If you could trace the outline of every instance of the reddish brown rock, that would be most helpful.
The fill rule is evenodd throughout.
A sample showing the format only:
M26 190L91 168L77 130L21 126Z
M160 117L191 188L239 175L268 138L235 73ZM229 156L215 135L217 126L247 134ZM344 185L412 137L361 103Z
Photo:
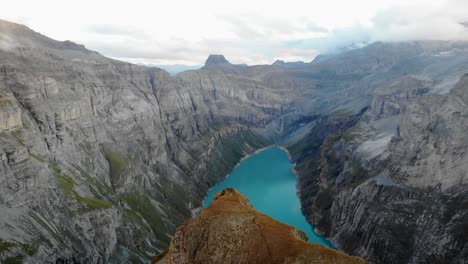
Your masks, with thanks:
M363 259L347 255L318 244L306 242L304 233L293 227L282 223L255 210L250 204L247 198L234 189L226 189L216 194L213 202L209 208L202 210L200 216L191 219L178 228L169 249L166 259L168 264L225 263L298 263L366 263Z

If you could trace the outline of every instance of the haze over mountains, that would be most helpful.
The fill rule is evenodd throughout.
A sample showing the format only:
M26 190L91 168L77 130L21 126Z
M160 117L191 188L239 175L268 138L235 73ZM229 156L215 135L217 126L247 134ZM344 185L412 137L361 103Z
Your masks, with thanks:
M155 67L163 69L169 73L173 76L181 72L187 71L190 70L196 70L201 68L203 66L199 65L184 65L180 64L168 65L148 64L149 65L141 64L142 66Z
M372 263L465 263L468 258L468 166L466 160L467 102L468 43L464 41L437 41L379 42L334 55L324 55L309 63L248 66L230 63L223 55L209 56L202 69L183 72L174 76L158 68L141 66L108 58L70 41L55 41L24 26L1 20L0 25L0 209L0 261L97 263L146 262L167 247L178 226L192 215L191 210L198 208L208 189L221 180L243 156L267 145L276 144L287 147L295 161L303 210L309 221L328 237L338 249L348 254L359 256Z
M468 40L468 32L463 24L468 20L468 2L463 0L383 0L379 1L357 0L352 1L332 0L315 2L312 9L309 1L299 0L291 0L287 6L281 1L258 0L254 2L246 0L239 0L235 4L221 5L215 0L206 0L202 2L188 2L184 0L175 0L161 4L146 0L124 1L117 2L108 0L95 1L87 0L66 4L58 0L44 0L40 2L32 2L28 0L18 0L9 2L0 12L2 18L28 26L43 34L58 40L67 40L86 45L89 49L98 51L105 56L134 63L169 65L177 64L190 65L201 65L209 54L224 54L232 63L253 65L270 64L277 60L310 62L316 55L341 52L343 47L358 46L378 41L393 42L427 40Z

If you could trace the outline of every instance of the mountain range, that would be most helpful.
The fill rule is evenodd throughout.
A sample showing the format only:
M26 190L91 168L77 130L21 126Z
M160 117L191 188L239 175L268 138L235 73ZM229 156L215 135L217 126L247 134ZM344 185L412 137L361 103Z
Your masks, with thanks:
M468 43L452 41L379 42L331 56L323 56L309 63L248 66L231 64L223 55L211 55L201 69L182 72L174 76L159 68L132 64L108 58L70 41L55 41L22 25L0 20L0 261L75 263L145 263L168 247L177 227L193 215L210 187L222 180L243 156L265 146L275 144L285 146L296 164L302 208L309 221L341 251L361 257L372 263L465 263L468 258L468 212L466 152L468 68Z

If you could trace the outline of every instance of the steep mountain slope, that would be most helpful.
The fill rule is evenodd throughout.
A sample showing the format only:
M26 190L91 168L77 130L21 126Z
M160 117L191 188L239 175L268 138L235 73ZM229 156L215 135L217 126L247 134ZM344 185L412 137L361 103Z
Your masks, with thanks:
M200 216L189 220L177 230L166 257L168 263L188 264L201 263L280 263L345 263L349 264L366 262L358 257L352 257L318 244L305 242L305 234L295 228L279 222L255 210L246 197L233 189L226 189L216 193L214 200L210 207L201 211Z
M173 78L165 71L112 60L73 42L52 40L21 25L0 20L0 199L0 261L101 263L106 262L146 262L167 246L178 225L191 215L191 210L197 208L209 187L221 180L243 155L275 142L297 147L290 150L298 164L301 186L303 206L311 221L329 236L340 250L363 256L370 260L390 263L431 259L428 247L432 246L438 260L448 257L461 260L462 237L436 244L436 239L449 236L434 236L433 243L424 244L427 238L445 228L437 226L432 230L422 228L399 239L398 234L416 220L429 225L412 214L403 214L405 210L423 211L421 218L430 221L439 207L459 208L461 215L449 209L443 219L455 223L446 227L449 235L463 227L463 197L448 195L455 181L439 181L440 176L464 158L446 159L453 154L462 155L456 147L462 140L463 125L456 126L454 138L430 134L446 135L446 123L436 120L462 120L463 112L436 116L434 103L444 103L444 95L467 69L468 51L466 43L440 42L379 43L295 67L276 65L252 66L232 65L223 57L212 57L202 70L182 72ZM437 155L420 160L445 162L444 171L434 172L428 179L412 173L417 169L432 170L429 165L405 162L407 155L429 152L427 142L450 144ZM370 179L363 188L363 182L386 168L393 176L379 176L379 182L401 181L384 188L388 195L381 197L381 185ZM452 106L463 107L461 96L456 96L450 92L453 102L440 109L448 113ZM394 207L367 203L377 198L396 203ZM417 116L430 117L432 129L420 131L424 124ZM427 196L440 182L442 195ZM407 107L422 96L431 102ZM418 198L414 205L406 200ZM417 247L414 238L421 238Z
M2 48L0 52L1 136L0 142L1 158L0 178L2 215L0 219L1 240L15 242L0 253L0 260L5 260L26 255L34 255L34 261L48 261L105 262L113 259L143 262L166 246L177 225L190 215L191 204L199 204L208 187L227 172L243 154L267 144L271 133L263 135L261 130L252 131L248 126L254 122L259 127L269 123L283 111L287 112L289 102L269 89L257 89L260 83L246 79L230 77L221 72L212 73L208 71L196 74L190 84L184 78L174 79L162 70L138 66L109 59L70 42L57 42L32 31L23 26L2 21L0 27ZM223 146L236 138L241 144ZM33 249L25 252L25 247Z
M398 133L390 146L391 154L390 160L392 169L399 171L392 178L409 186L417 188L436 188L444 192L455 189L468 184L467 158L464 154L468 147L466 133L468 129L467 123L468 89L468 75L464 75L452 90L445 96L436 95L423 97L407 107L399 124Z
M466 94L468 90L468 78L465 74L451 91L445 95L426 94L431 84L424 80L405 78L378 92L369 110L361 116L338 117L334 122L335 127L341 124L342 130L328 128L329 134L322 143L309 144L302 141L290 146L291 150L310 151L312 160L301 160L301 154L295 154L299 163L301 196L305 212L312 223L334 241L339 248L351 254L357 254L374 263L467 263L468 241L466 234L468 218L466 163L464 154L466 150ZM313 131L312 138L319 138L319 131ZM308 164L317 162L317 167L307 168ZM360 121L350 125L348 119Z

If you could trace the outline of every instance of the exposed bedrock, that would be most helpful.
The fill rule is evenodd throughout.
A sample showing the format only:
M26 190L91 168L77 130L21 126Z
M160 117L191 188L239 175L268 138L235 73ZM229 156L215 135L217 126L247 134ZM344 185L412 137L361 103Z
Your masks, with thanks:
M204 69L184 72L172 77L161 69L135 65L107 58L70 41L55 41L18 24L0 21L0 212L0 261L100 263L144 263L167 247L178 225L185 221L200 204L208 188L220 181L245 154L274 143L299 146L292 154L298 162L304 211L318 228L329 236L339 248L372 260L379 260L380 238L388 238L388 250L403 250L381 255L389 263L397 255L415 263L419 260L446 258L453 262L465 255L462 232L466 214L463 207L454 212L447 209L445 231L424 229L431 224L419 219L414 231L412 248L395 244L384 223L398 222L390 206L374 207L389 219L375 226L375 239L355 239L352 249L345 242L360 231L356 216L365 215L370 224L382 219L377 212L341 213L348 208L374 208L367 204L381 186L373 177L386 184L387 201L396 201L390 194L401 184L412 191L399 191L397 197L416 197L422 206L415 208L416 218L438 221L429 208L449 208L456 206L465 185L464 169L464 92L456 89L445 95L466 69L468 55L466 42L446 42L375 43L365 47L292 67L282 64L253 66L230 64L223 56L211 57ZM427 101L413 104L420 97ZM441 170L433 168L438 161ZM415 170L427 172L421 176ZM432 240L426 239L432 234L436 234ZM344 227L352 227L347 234ZM405 157L416 158L406 162Z
M298 163L299 183L304 212L317 229L331 239L338 248L350 254L356 254L374 263L466 263L468 253L466 232L468 225L468 202L466 194L466 164L464 160L465 144L464 127L466 107L464 97L468 88L467 77L463 76L447 95L420 94L411 98L396 112L397 106L381 111L380 105L395 102L391 95L382 100L382 104L373 104L354 125L340 131L333 127L328 128L330 132L322 142L301 141L289 147ZM317 130L312 130L308 138L318 138L324 134ZM311 160L303 159L301 153L313 153ZM341 123L346 125L348 118L341 118Z

